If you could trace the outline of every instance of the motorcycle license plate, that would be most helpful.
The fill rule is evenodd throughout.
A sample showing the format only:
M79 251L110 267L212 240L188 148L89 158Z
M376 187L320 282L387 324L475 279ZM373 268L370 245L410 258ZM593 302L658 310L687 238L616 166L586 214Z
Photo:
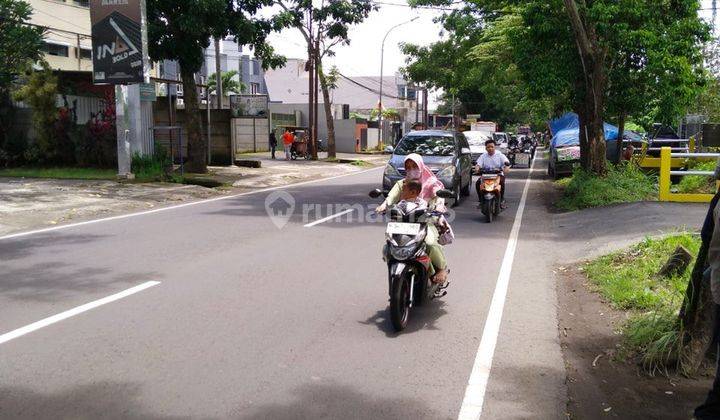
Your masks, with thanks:
M389 234L417 235L419 233L421 224L415 223L409 223L393 222L389 222L387 226L386 232Z

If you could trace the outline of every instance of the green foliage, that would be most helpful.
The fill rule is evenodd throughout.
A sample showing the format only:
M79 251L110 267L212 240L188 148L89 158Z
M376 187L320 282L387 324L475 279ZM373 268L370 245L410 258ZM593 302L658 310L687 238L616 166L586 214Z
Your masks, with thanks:
M239 94L245 92L246 88L245 84L240 80L235 78L238 74L238 72L234 70L226 72L222 72L221 81L222 82L223 96L230 96L230 94ZM217 74L213 73L208 78L207 86L212 93L216 94Z
M688 176L683 176L679 183L677 185L677 189L679 193L704 193L713 194L717 191L716 184L716 179L712 176L702 176L690 175ZM716 162L701 162L692 166L690 169L698 171L714 171L716 166Z
M692 255L697 255L700 245L700 238L695 234L684 233L659 239L647 238L631 248L600 257L588 263L585 267L585 271L593 286L610 304L616 308L630 311L630 318L622 327L624 352L629 355L639 355L643 365L648 372L652 373L674 366L682 370L684 361L682 348L680 326L677 321L677 312L681 304L691 272L691 268L681 275L667 279L656 275L672 252L679 246L684 246Z
M12 82L27 69L29 65L41 59L42 55L41 49L44 28L29 26L24 23L30 21L32 13L32 8L27 2L20 0L0 0L0 48L0 56L2 60L0 67L0 90L7 89Z
M49 168L37 167L19 167L17 168L10 168L0 169L0 177L46 178L63 179L110 180L116 178L116 171L111 169L88 168L66 167L53 167Z
M58 91L57 78L48 66L44 65L43 70L30 73L26 83L14 93L15 100L27 103L32 109L32 122L36 135L34 144L37 149L37 159L39 163L56 161L59 154L59 147L54 130L54 126L58 119L58 109L56 103L56 98ZM31 161L33 156L27 156Z
M388 120L393 120L398 121L400 118L400 114L396 109L392 108L386 108L388 109L383 109L382 114L383 119ZM378 115L379 113L377 109L372 109L369 116L369 120L374 121L378 119Z
M648 175L635 165L626 163L616 166L609 166L607 174L602 177L581 169L576 170L571 177L557 183L564 188L563 196L557 204L560 209L573 210L603 206L616 203L633 202L654 199L657 193L656 178Z
M166 149L158 143L155 143L155 150L153 156L143 155L136 153L132 156L131 170L137 180L142 181L173 181L171 174L166 169L171 167L171 162L170 157Z

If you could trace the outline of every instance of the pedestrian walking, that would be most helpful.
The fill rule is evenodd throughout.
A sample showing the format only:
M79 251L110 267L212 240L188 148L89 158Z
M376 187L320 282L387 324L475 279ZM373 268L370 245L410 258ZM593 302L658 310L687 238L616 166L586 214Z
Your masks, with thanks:
M276 136L274 131L273 130L270 134L269 139L269 144L271 152L271 159L276 159L275 154L276 149L277 145L277 141Z
M290 161L291 157L291 148L294 141L295 137L288 129L286 129L283 135L283 140L285 155L285 159Z
M711 202L701 233L701 237L704 242L709 240L707 259L708 267L704 275L709 277L712 295L715 306L714 310L715 316L713 328L714 337L713 342L718 352L716 356L720 358L720 207L718 203L720 199L719 191ZM694 415L697 420L720 419L720 359L717 360L716 375L712 387L704 403L695 409ZM715 171L715 179L720 181L720 159Z

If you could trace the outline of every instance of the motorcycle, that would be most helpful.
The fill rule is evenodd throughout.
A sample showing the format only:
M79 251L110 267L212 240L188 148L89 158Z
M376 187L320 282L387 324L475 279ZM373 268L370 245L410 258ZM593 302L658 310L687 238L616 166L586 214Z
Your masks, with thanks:
M438 218L444 214L426 207L411 209L404 209L396 205L388 208L389 220L386 230L386 243L383 249L383 259L388 265L388 285L390 301L389 309L391 322L395 331L399 332L406 328L408 322L410 310L413 306L420 306L435 298L444 296L447 285L441 285L433 282L429 273L431 261L426 250L425 239L427 235L428 225L437 223ZM449 199L455 195L450 191L442 189L436 193L439 197ZM370 192L370 197L375 198L388 195L388 191L382 191L377 189Z
M497 217L502 210L501 201L501 187L500 178L503 174L502 170L498 171L482 171L480 174L482 182L480 190L483 195L481 202L479 206L483 214L486 218L486 223L491 223L494 218Z

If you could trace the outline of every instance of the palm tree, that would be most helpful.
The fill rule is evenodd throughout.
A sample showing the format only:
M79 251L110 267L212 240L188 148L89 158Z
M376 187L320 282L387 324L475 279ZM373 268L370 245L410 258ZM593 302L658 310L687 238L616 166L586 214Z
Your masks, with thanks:
M228 96L231 94L238 94L243 93L246 89L245 85L242 81L234 79L238 74L238 72L234 70L226 72L222 72L222 84L223 96ZM208 82L207 84L212 94L215 94L217 81L216 80L216 73L212 73L208 78Z

